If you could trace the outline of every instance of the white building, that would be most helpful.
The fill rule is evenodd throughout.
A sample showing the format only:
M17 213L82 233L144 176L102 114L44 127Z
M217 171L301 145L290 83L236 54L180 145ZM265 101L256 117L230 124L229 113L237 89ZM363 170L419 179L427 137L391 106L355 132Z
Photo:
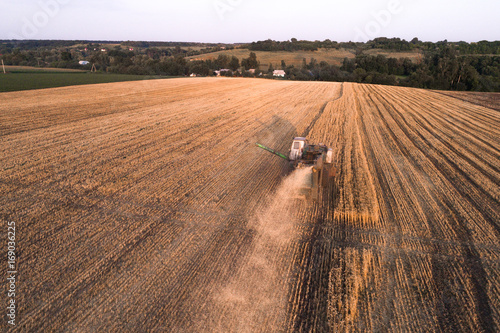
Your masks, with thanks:
M89 61L79 61L79 64L82 65L88 65L89 63Z
M217 70L214 72L216 75L217 76L221 76L223 72L224 73L231 72L231 70L229 69L219 69L221 70Z
M282 77L284 78L286 74L284 70L274 70L273 72L273 76L276 77Z

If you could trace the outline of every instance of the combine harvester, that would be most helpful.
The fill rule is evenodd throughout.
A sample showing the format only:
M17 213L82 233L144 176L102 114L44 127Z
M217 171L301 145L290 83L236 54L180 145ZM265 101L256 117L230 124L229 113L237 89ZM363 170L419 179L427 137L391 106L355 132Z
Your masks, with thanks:
M322 144L309 144L305 137L295 137L292 144L288 157L272 149L258 143L255 145L265 150L290 162L290 165L295 168L300 168L311 167L311 174L307 176L305 183L301 187L300 191L301 197L315 201L319 201L322 196L323 189L328 185L335 175L336 171L332 161L333 157L332 149Z

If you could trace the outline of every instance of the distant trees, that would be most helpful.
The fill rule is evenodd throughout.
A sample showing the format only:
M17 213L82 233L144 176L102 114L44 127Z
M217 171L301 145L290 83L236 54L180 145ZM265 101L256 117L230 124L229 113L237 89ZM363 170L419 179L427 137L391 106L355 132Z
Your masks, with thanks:
M209 75L211 70L210 69L206 62L204 61L198 60L200 61L193 61L189 62L189 73L192 73L200 75L207 76Z
M474 43L458 42L458 51L462 54L481 54L500 55L500 41L488 42L490 41L479 41L481 42Z
M252 43L247 46L250 50L247 58L239 59L230 53L220 53L216 59L196 60L187 57L192 54L212 52L235 47L216 44L202 44L191 50L192 44L187 43L125 42L106 47L94 41L80 41L76 44L69 41L1 41L0 46L0 56L6 65L16 65L89 69L91 65L87 67L79 65L79 60L87 60L101 71L130 74L182 76L194 73L201 75L212 75L215 70L228 69L223 75L263 76L272 78L272 71L277 68L284 70L288 79L298 80L343 81L398 85L435 89L486 91L500 91L500 42L483 41L475 43L441 41L436 43L420 41L417 37L408 42L397 38L377 38L366 43L338 43L327 39L323 41L301 41L293 37L291 41L279 42L270 40ZM344 59L340 66L330 64L326 61L319 61L309 56L294 66L278 60L273 61L263 74L259 69L260 63L254 50L265 51L275 51L314 50L320 48L341 48L350 49L353 56ZM373 49L383 49L385 54L395 51L415 51L421 56L418 60L406 58L387 57L376 51L366 52ZM255 73L246 72L250 69L255 69Z
M482 41L475 43L469 43L463 42L451 43L446 40L435 43L429 42L423 42L415 37L409 42L403 39L397 38L391 38L379 37L365 43L355 43L351 42L343 43L338 43L327 39L323 41L300 41L293 37L290 41L275 41L270 39L262 41L253 42L243 46L252 51L311 51L315 51L321 48L331 49L332 48L339 48L354 49L358 48L367 49L381 49L395 51L411 51L416 49L432 51L436 49L441 50L451 45L458 47L459 53L463 55L480 54L486 54L493 55L500 54L500 41Z
M250 52L250 54L248 58L244 58L241 63L242 67L246 70L259 68L259 62L255 53L254 52Z
M388 49L398 51L408 51L413 49L419 43L418 39L413 38L412 42L408 42L399 38L388 38L383 37L379 38L376 38L373 40L366 43L367 48Z
M268 74L272 74L274 72L274 68L272 63L270 63L268 67Z
M178 76L187 75L193 73L204 76L211 75L214 70L227 69L231 69L223 74L230 77L240 69L240 60L236 57L223 54L219 55L216 60L188 60L181 54L169 57L163 56L159 60L155 54L159 51L154 49L152 51L145 54L137 54L131 51L126 51L118 49L114 49L108 52L94 52L90 57L90 61L96 64L99 69L114 73L148 75L159 75ZM255 54L249 57L251 63L258 63Z
M61 60L64 61L70 61L72 60L72 56L70 52L66 51L62 51L64 52L61 52Z
M230 62L229 60L228 68L232 70L233 71L237 71L240 67L240 62L238 58L234 56L232 56Z
M224 54L220 54L216 60L215 61L214 66L215 64L215 69L227 69L231 60L230 57Z
M403 85L424 88L454 90L475 90L498 91L500 87L498 80L500 72L499 67L500 57L481 57L459 56L453 46L443 47L440 52L426 57L422 63L416 63L407 58L387 58L382 55L373 56L361 53L353 59L345 58L340 70L349 74L344 78L349 81L393 85ZM485 73L492 74L491 77Z
M340 69L347 72L351 73L355 70L356 66L356 62L354 59L350 59L346 57L343 61L343 64Z
M101 70L106 70L106 69L110 64L110 59L107 54L103 52L98 51L93 53L92 54L89 59L89 61L97 66Z
M214 69L220 70L221 69L230 69L233 71L237 71L240 67L240 63L238 58L234 56L229 56L224 54L220 54L216 60L215 60L213 65Z
M178 56L174 58L167 58L164 60L160 62L163 66L163 70L161 74L173 76L177 76L186 75L189 73L186 59L181 56Z
M424 75L428 78L423 85L421 80L417 75L413 75L414 82L410 82L414 87L417 82L419 87L426 88L453 90L475 90L480 86L479 74L475 67L471 64L474 57L466 56L457 56L457 52L454 47L450 46L442 49L439 54L435 54L426 58L424 63L421 67L420 75Z
M296 51L300 50L309 51L316 51L320 46L322 42L299 41L293 37L291 41L282 41L284 42L274 41L269 39L264 41L253 42L244 46L253 51Z
M275 41L270 39L262 41L253 42L244 46L253 51L300 51L315 51L321 48L331 49L334 48L355 48L362 45L366 49L380 48L381 49L388 49L398 51L408 51L420 46L421 42L415 37L412 42L408 42L399 38L377 38L364 44L360 43L339 43L326 39L323 41L300 41L293 37L290 41Z
M233 71L229 70L225 70L227 71L221 71L220 75L222 76L231 77L233 76Z

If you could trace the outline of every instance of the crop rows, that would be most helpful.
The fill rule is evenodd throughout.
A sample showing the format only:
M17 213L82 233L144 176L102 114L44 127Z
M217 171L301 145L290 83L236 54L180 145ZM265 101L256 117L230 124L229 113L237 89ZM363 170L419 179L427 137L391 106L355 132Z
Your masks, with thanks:
M468 95L450 96L423 90L368 85L240 79L176 79L60 88L1 94L4 101L0 107L0 218L18 223L19 259L18 330L23 331L305 331L496 331L500 326L500 204L500 115L497 110L467 101ZM338 173L319 204L296 199L298 186L308 170L291 171L287 162L255 148L255 141L286 153L294 136L304 136L333 148Z
M317 290L296 297L305 299L306 317L298 326L301 330L364 331L496 331L500 325L498 277L499 267L500 205L499 170L500 144L499 125L500 115L497 111L432 92L412 89L377 86L345 84L343 98L329 104L311 134L311 138L333 147L339 169L336 189L331 189L333 196L324 206L313 227L316 231L312 248L303 253L310 261L305 274ZM320 316L321 321L311 322L313 316Z

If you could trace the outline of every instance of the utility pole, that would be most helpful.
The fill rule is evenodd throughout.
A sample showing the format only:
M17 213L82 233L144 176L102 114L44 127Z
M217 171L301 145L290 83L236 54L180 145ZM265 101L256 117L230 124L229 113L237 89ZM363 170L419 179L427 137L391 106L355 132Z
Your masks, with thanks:
M6 74L6 72L4 64L3 59L1 61L2 63L3 73Z

